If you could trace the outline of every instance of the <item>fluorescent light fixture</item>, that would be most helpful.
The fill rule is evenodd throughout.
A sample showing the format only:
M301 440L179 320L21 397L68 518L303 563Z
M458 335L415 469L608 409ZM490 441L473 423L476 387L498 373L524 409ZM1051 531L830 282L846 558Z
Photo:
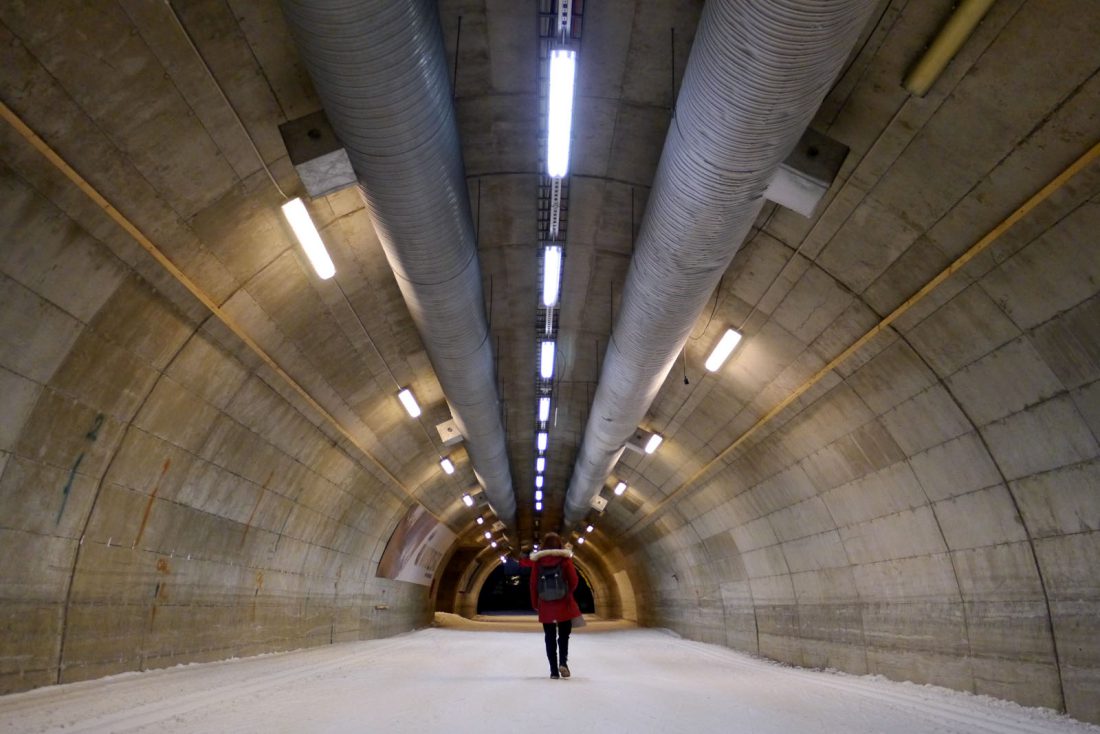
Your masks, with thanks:
M618 482L613 491L616 496L620 496L624 494L627 488L627 484L622 481Z
M491 541L490 545L494 549L498 547L498 543L495 541Z
M537 447L539 451L545 451L547 447L548 435L546 431L542 431L537 433Z
M650 454L654 453L663 441L663 437L659 434L653 433L649 439L645 446L645 453Z
M486 531L484 534L484 538L487 539L491 539L492 535L490 531Z
M462 499L463 503L468 507L472 507L474 504L474 500L471 495L467 494L463 494ZM479 518L479 524L481 524Z
M704 365L708 371L713 372L718 370L736 347L743 336L737 331L730 327L724 334L707 359Z
M586 526L586 532L590 533L591 532L594 530L594 526L590 524Z
M536 460L536 473L543 473L545 470L546 461L545 457L538 457Z
M562 258L562 247L557 245L551 245L544 248L543 278L543 304L548 307L556 304L559 296Z
M535 501L535 511L539 513L542 509L542 502L537 501L536 503Z
M398 394L399 399L404 406L410 417L415 418L421 416L421 409L409 388L403 388Z
M484 518L479 516L476 520L476 525L481 525L485 523Z
M540 488L540 490L536 490L535 493L534 499L537 501L542 501L543 497L543 492Z
M295 198L282 205L282 210L318 276L322 279L329 279L335 275L335 267L306 208L300 198Z
M575 51L556 49L551 52L550 61L547 166L549 175L554 178L564 177L568 168L571 131L575 68Z
M535 485L538 489L543 487L544 479L542 475L537 475L535 479Z
M452 461L447 457L445 457L440 460L440 465L444 472L449 475L453 474L455 470L455 467Z
M577 543L583 545L585 542L585 538L583 537L578 537L577 539Z
M540 397L539 400L538 418L540 422L544 422L548 421L550 409L550 397Z
M540 372L542 379L549 379L553 376L555 347L555 342L551 340L544 340L541 345L541 351Z

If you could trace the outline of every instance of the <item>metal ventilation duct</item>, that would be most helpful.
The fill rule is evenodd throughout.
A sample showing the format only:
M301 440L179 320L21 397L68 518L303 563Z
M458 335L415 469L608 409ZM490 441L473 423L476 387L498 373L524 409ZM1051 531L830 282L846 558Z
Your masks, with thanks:
M497 394L490 336L485 316L477 252L442 37L435 3L431 0L365 0L337 2L318 0L282 0L283 10L331 123L347 151L383 247L467 447L475 473L496 513L509 527L515 524L515 503Z
M796 145L844 63L876 3L871 0L708 0L702 15L627 277L619 312L606 353L598 387L566 499L565 526L581 520L623 451L624 444L643 418L688 337L692 327L749 230L763 204L763 195L778 167Z

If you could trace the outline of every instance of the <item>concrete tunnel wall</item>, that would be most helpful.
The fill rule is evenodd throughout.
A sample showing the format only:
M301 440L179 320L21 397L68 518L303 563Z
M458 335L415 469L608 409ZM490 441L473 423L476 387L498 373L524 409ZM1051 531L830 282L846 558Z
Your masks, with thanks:
M733 405L739 396L766 409L928 279L1092 142L1099 77L1046 68L1037 85L1062 99L968 138L928 135L915 142L851 134L862 168L847 175L883 187L864 210L844 198L815 228L781 298L757 308L754 334L730 366L733 388L709 382L686 415L658 399L653 418L679 431L651 458L627 457L632 493L612 503L586 548L627 618L784 661L940 684L1068 710L1078 718L1100 722L1100 449L1100 217L1096 166L1081 174L913 311L646 524L682 463L706 461L747 427ZM408 499L5 125L0 173L0 510L0 692L165 665L387 635L425 624L432 610L429 588L375 578L375 564ZM36 16L4 50L4 97L276 354L322 400L339 391L368 407L369 427L355 427L433 511L449 520L456 487L434 479L436 457L401 435L403 418L385 388L364 389L353 350L306 359L298 346L344 345L333 323L350 321L340 302L319 293L277 216L278 201L230 126L212 114L202 130L182 97L198 98L182 63L118 68L112 95L81 97L81 75L96 71L94 47L105 38L132 43L129 23L106 26L83 47L71 22L54 49ZM319 207L338 260L355 268L396 345L415 356L417 340L389 275L369 256L353 259L349 243L375 243L373 232L349 214L362 207L353 194L337 194ZM745 246L726 278L731 310L743 317L763 294L763 276L784 246L763 236ZM279 110L250 88L236 95L280 181L295 181L271 121L315 109L308 93ZM975 116L951 98L935 125L950 130ZM954 168L948 143L980 149L980 164ZM967 187L977 188L990 207L953 206ZM1008 43L984 68L1008 68L1019 50ZM137 126L134 109L173 119L173 125ZM978 75L958 99L999 88ZM159 24L132 21L155 40ZM880 227L869 249L864 222ZM429 384L425 404L443 402ZM1066 42L1050 30L1047 46Z
M408 502L386 487L280 392L278 382L254 360L242 359L230 336L213 321L180 311L66 214L48 203L6 166L0 167L5 246L0 251L0 318L2 325L0 492L4 520L0 533L0 617L4 622L0 691L9 691L133 670L392 634L427 622L427 587L374 578L377 559Z
M796 664L931 683L1064 710L1083 720L1100 721L1100 593L1097 583L1100 536L1100 206L1095 167L1061 192L881 335L646 524L646 506L618 543L624 556L614 567L631 573L642 623L670 627L684 635ZM801 282L832 293L826 300L793 299L785 319L795 326L822 309L843 314L848 343L876 322L873 309L817 265L809 264ZM737 380L768 371L769 352L805 350L804 375L823 363L811 354L813 338L837 338L826 330L764 328L738 357ZM634 482L656 481L685 456L672 453L639 462ZM914 280L913 269L933 273L934 263L900 262L889 277ZM750 252L735 277L746 284L753 277ZM725 431L730 440L749 425L730 420ZM724 410L716 389L706 398L711 412Z

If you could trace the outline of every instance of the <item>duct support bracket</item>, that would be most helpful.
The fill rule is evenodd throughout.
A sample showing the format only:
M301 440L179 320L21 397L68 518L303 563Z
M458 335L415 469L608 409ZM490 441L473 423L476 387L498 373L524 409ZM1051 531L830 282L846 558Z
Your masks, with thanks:
M766 199L809 218L836 178L849 150L848 146L812 129L807 129L792 152L780 166L764 194Z
M452 446L462 442L464 437L459 430L457 425L453 418L436 425L437 431L444 446Z
M311 198L317 198L356 185L357 179L344 146L340 143L323 110L280 124L279 130L291 161Z

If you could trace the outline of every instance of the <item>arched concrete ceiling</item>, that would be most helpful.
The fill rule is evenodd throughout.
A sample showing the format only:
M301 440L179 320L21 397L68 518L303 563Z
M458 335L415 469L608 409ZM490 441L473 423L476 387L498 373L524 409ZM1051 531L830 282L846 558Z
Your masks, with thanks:
M1092 0L1000 0L925 98L909 96L899 83L951 10L951 1L883 0L812 126L852 148L837 181L812 219L767 205L688 341L685 366L670 373L646 420L667 439L654 456L625 455L615 472L631 489L610 503L584 551L607 578L629 583L640 621L791 662L926 681L1057 708L1100 721L1100 583L1100 447L1100 168L1088 165L966 266L742 442L741 436L1100 139L1100 16ZM459 495L476 482L461 447L454 477L441 473L435 425L449 417L442 393L357 192L347 189L309 204L338 269L335 282L316 279L278 212L282 197L163 3L124 0L90 4L10 3L0 6L0 98L223 311L220 319L8 124L0 126L0 233L0 556L5 632L0 691L132 669L380 635L423 623L431 609L428 589L374 577L383 546L408 507L418 501L474 547L478 532ZM584 8L556 403L542 531L556 527L625 274L702 4L698 1L594 0ZM439 4L485 281L522 541L533 537L537 135L537 3L445 0ZM275 1L204 0L175 7L282 190L303 193L276 127L320 107ZM726 326L742 327L746 342L718 374L700 365ZM400 385L413 387L425 414L411 422L394 397Z

